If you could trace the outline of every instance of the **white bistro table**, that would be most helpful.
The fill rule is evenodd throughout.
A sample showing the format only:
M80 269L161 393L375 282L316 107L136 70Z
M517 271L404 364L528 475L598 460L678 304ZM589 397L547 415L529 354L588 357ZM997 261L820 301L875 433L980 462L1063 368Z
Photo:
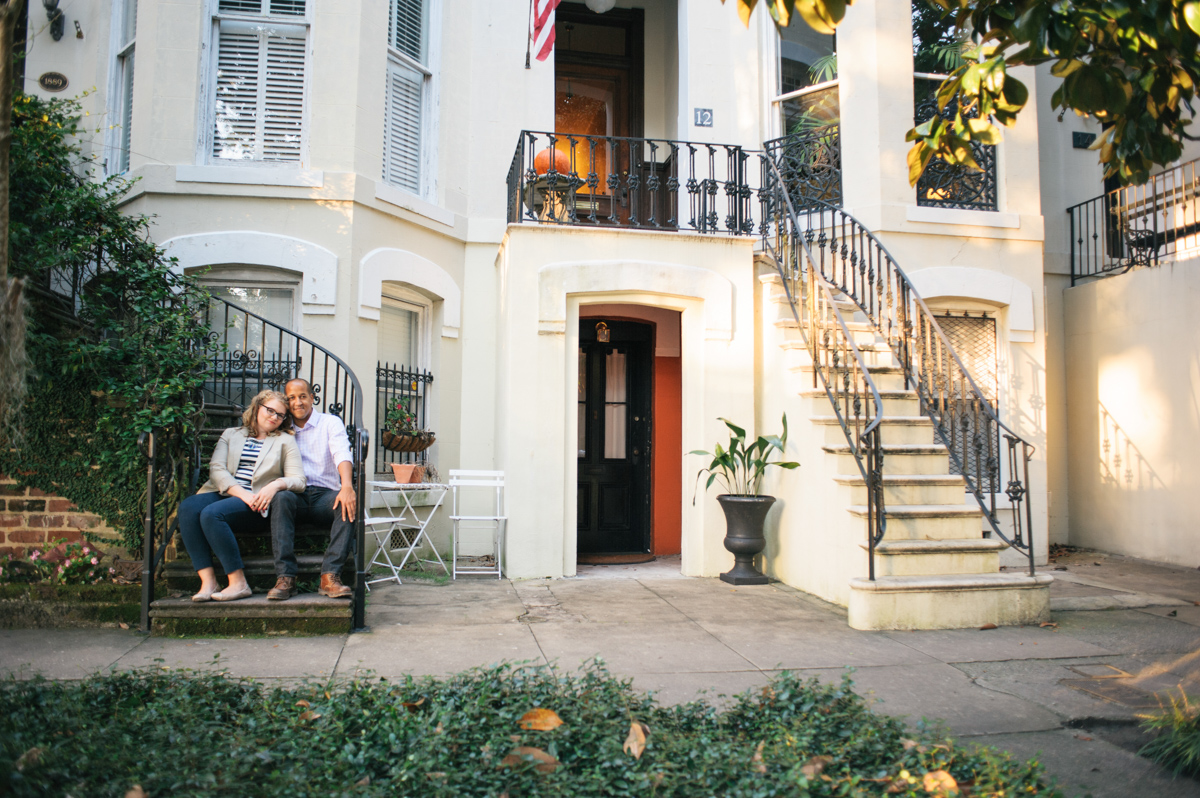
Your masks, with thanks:
M367 506L364 521L367 532L376 538L377 548L366 569L368 573L377 565L387 569L392 575L366 580L368 591L372 583L394 580L397 584L401 583L399 573L411 558L430 564L437 563L449 574L449 570L427 536L427 526L444 500L449 489L448 485L437 483L400 483L385 481L368 481L373 498L378 497L382 506L374 508ZM391 557L392 534L399 530L402 544L395 551L403 551L403 557L397 565ZM416 553L423 543L432 551L433 559L421 559ZM413 502L420 496L424 501Z

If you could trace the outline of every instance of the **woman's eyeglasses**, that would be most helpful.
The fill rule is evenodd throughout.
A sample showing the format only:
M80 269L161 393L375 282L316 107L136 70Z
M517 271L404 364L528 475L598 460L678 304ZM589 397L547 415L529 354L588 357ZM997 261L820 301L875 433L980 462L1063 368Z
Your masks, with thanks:
M273 409L263 404L262 409L265 410L272 417L276 419L282 420L286 418L286 412L280 412Z

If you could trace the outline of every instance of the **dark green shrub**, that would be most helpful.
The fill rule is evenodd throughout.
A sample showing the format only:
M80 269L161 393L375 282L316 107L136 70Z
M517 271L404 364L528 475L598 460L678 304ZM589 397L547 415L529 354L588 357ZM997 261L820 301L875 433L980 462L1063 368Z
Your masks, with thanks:
M363 679L335 688L315 683L287 689L216 675L175 674L165 669L98 676L77 683L11 682L0 686L0 782L15 795L121 795L136 783L152 796L437 796L854 796L955 794L930 784L956 785L960 795L1062 795L1043 783L1038 764L1015 762L994 752L962 749L947 741L909 738L899 721L872 713L848 685L824 686L784 672L765 689L742 695L724 712L702 702L664 708L594 665L570 676L545 667L504 666L468 671L443 680L406 678L397 684ZM549 730L522 729L522 718L534 708L552 710L563 724ZM640 758L630 746L633 725L649 729Z

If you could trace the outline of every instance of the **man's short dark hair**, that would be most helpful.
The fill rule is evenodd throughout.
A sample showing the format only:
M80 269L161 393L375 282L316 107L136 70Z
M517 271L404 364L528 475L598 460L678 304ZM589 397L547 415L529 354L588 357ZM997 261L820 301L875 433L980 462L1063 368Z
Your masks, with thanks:
M284 392L286 393L287 387L296 382L304 383L307 393L312 394L312 387L310 382L303 378L297 377L287 381L284 386Z

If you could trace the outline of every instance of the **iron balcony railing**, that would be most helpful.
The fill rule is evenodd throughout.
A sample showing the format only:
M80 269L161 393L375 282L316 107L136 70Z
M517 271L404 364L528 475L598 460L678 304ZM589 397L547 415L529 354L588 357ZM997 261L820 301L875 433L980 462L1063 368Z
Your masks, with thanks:
M240 423L240 416L254 395L265 389L282 390L288 380L302 377L311 384L315 408L338 417L345 424L353 459L353 471L357 500L355 524L356 549L353 606L353 627L359 629L365 628L365 550L364 519L366 477L365 470L370 440L363 424L363 392L357 377L344 361L317 343L225 300L213 296L206 307L196 310L208 332L194 342L205 359L205 380L201 389L207 424L216 429ZM157 432L143 434L142 447L148 459L144 545L142 627L145 632L150 628L149 607L155 577L177 528L176 505L164 511L156 494L158 459ZM196 449L192 457L194 470L188 494L197 488L202 465L210 453ZM204 438L204 445L211 445L211 434Z
M760 173L759 154L736 145L534 131L525 130L520 135L507 178L508 222L750 235L755 234L754 201L758 189L752 185Z
M1134 267L1156 265L1167 257L1200 254L1200 210L1197 198L1200 193L1200 178L1197 174L1198 159L1178 165L1152 177L1144 184L1119 188L1068 208L1070 232L1071 283L1122 273Z
M917 206L990 211L998 211L997 150L995 146L973 143L970 151L981 169L977 170L958 164L952 164L937 158L931 161L917 182ZM947 120L953 120L958 111L958 102L949 102L942 110L938 109L937 91L947 76L919 73L914 76L914 124L919 125L939 114ZM978 117L977 108L972 108L963 115L969 118Z
M807 209L806 199L815 199L841 207L842 199L839 82L836 80L795 90L777 99L785 135L764 144L767 156L777 164L795 211L801 212ZM764 176L764 186L769 181Z

